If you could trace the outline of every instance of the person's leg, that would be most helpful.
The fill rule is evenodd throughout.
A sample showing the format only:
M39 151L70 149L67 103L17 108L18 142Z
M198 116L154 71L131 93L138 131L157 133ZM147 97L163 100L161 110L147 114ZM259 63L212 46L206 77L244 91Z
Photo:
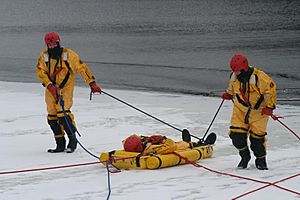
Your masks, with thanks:
M73 86L71 85L66 85L61 92L61 98L63 99L64 103L64 108L66 116L65 116L63 112L62 105L57 105L57 110L58 110L57 114L58 116L59 122L64 128L64 129L68 136L69 140L69 142L67 146L67 151L68 153L72 153L77 147L77 143L78 143L76 136L76 127L74 119L74 115L71 112L71 108L73 104Z
M247 143L247 139L248 135L247 132L235 132L234 130L230 130L230 131L229 135L232 141L232 143L239 152L239 154L241 157L241 159L237 167L240 168L247 168L249 162L251 158L249 149Z
M67 133L69 140L69 142L67 146L67 152L71 153L72 152L77 148L77 144L76 131L76 127L74 125L73 118L73 114L70 112L68 112L66 117L59 117L59 123L63 125L64 128L66 133Z
M54 136L56 143L56 148L54 149L49 149L48 152L51 153L63 152L65 150L66 142L64 135L64 133L59 123L58 124L58 119L56 115L48 115L47 120L50 127L54 134Z
M48 90L46 90L45 95L45 99L47 107L48 116L47 117L47 121L54 135L54 136L56 143L56 148L54 149L49 149L48 152L51 153L63 152L65 149L66 141L64 136L64 132L58 121L56 106L56 103L53 97Z
M253 120L250 121L250 141L251 143L250 147L254 154L256 158L255 163L256 167L261 170L266 170L268 169L266 161L266 140L267 142L266 134L266 130L268 121L268 117L266 116L261 115L261 112L256 111L255 113L254 111L251 117Z
M264 137L253 137L252 133L250 136L250 140L251 144L250 147L254 154L256 158L255 163L256 168L260 169L261 170L267 170L266 155L266 146L265 141L266 143L266 138Z
M244 123L245 112L241 111L237 106L234 106L234 107L231 119L231 124L229 133L229 137L231 138L233 146L239 151L239 156L240 154L241 159L237 167L240 168L247 168L249 162L251 158L250 152L248 146L247 139L248 141L248 131L249 127L248 124Z

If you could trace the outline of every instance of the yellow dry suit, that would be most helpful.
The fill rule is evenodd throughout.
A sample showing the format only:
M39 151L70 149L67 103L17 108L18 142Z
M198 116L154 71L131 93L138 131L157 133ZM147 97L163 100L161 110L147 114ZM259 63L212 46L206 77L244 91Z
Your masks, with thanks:
M268 120L268 116L262 114L262 108L269 107L267 108L276 109L276 85L274 81L267 74L262 71L258 69L253 67L249 67L249 71L253 71L248 81L243 84L239 81L234 73L232 73L230 82L228 88L226 92L234 97L234 106L232 115L231 120L231 124L230 128L229 135L232 140L234 146L241 152L248 151L247 138L250 133L251 148L257 158L261 158L265 157L266 153L266 132Z
M47 50L41 52L39 58L36 68L36 73L37 77L41 82L45 88L45 99L47 107L48 118L48 122L53 132L57 143L60 139L60 142L65 143L64 136L64 128L67 133L70 139L76 130L75 126L74 117L70 110L72 106L73 102L73 93L75 82L75 73L79 74L84 81L88 84L94 81L94 78L91 72L85 63L82 62L77 54L73 50L64 47L61 55L59 60L57 60L50 57ZM63 99L64 103L64 108L68 117L72 123L71 125L73 130L69 130L64 118L61 105L59 104L48 90L47 87L50 83L60 88L59 95ZM71 148L76 148L76 144L70 144Z
M183 141L175 142L172 139L166 138L162 143L158 144L151 144L150 146L146 147L144 151L142 152L145 154L155 153L158 154L168 154L173 152L177 150L181 150L194 147L192 145L192 144Z

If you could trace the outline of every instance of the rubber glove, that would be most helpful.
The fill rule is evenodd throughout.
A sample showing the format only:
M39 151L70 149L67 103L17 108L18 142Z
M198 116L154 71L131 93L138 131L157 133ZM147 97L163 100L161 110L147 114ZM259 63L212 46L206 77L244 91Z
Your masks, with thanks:
M56 102L58 102L59 92L59 88L51 84L50 83L47 87L47 88L54 98Z
M265 107L267 108L263 108L262 111L262 115L266 115L271 116L273 115L273 109L271 108Z
M89 85L91 89L92 93L97 93L95 92L100 93L102 92L101 88L97 85L95 81L94 81L89 84Z
M227 100L232 100L233 98L234 97L226 92L222 95L222 99Z

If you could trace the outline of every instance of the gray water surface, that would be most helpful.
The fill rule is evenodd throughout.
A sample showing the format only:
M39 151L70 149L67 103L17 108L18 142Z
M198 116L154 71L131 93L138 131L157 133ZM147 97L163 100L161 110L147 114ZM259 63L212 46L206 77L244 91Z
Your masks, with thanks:
M226 89L229 78L229 62L233 54L242 53L247 56L251 65L259 67L275 79L277 83L279 99L300 98L300 88L299 84L300 76L300 0L258 0L254 1L224 0L91 0L84 1L76 0L47 1L28 0L2 0L0 8L0 81L38 82L35 76L35 67L39 52L45 48L43 38L47 31L56 31L60 34L63 45L76 51L92 70L99 84L104 88L118 88L209 95L219 95ZM79 80L78 85L85 84ZM290 102L296 104L299 102Z

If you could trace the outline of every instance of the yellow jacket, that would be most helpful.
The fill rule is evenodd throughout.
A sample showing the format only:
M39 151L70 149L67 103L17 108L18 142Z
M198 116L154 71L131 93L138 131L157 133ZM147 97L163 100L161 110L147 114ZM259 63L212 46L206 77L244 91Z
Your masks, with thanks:
M46 88L50 84L55 82L55 85L59 86L63 82L69 71L69 77L66 83L66 85L74 86L75 82L75 78L74 73L79 74L84 81L88 84L94 81L94 78L91 72L85 63L82 62L79 57L75 52L68 48L64 48L62 53L61 60L59 63L54 59L50 59L47 50L41 52L39 58L36 68L36 73L37 77ZM53 74L57 70L59 70L54 79ZM56 64L57 63L57 67Z
M167 138L160 144L152 144L145 148L144 152L142 153L147 154L153 153L158 154L168 154L173 152L177 150L181 150L189 148L191 148L191 145L188 143L183 141L177 142L175 142L171 139Z
M152 144L145 149L143 153L146 154L152 153L161 154L166 154L174 152L176 149L176 143L171 139L167 138L160 144Z
M261 110L262 108L267 107L274 109L276 108L276 85L272 78L262 71L256 68L253 68L253 72L247 84L245 93L242 92L241 83L237 78L234 72L231 76L231 78L227 92L227 93L234 96L234 106L238 106L240 110L247 112L249 105L253 109L257 110ZM251 104L247 104L247 100L249 103ZM261 102L259 105L259 100Z

